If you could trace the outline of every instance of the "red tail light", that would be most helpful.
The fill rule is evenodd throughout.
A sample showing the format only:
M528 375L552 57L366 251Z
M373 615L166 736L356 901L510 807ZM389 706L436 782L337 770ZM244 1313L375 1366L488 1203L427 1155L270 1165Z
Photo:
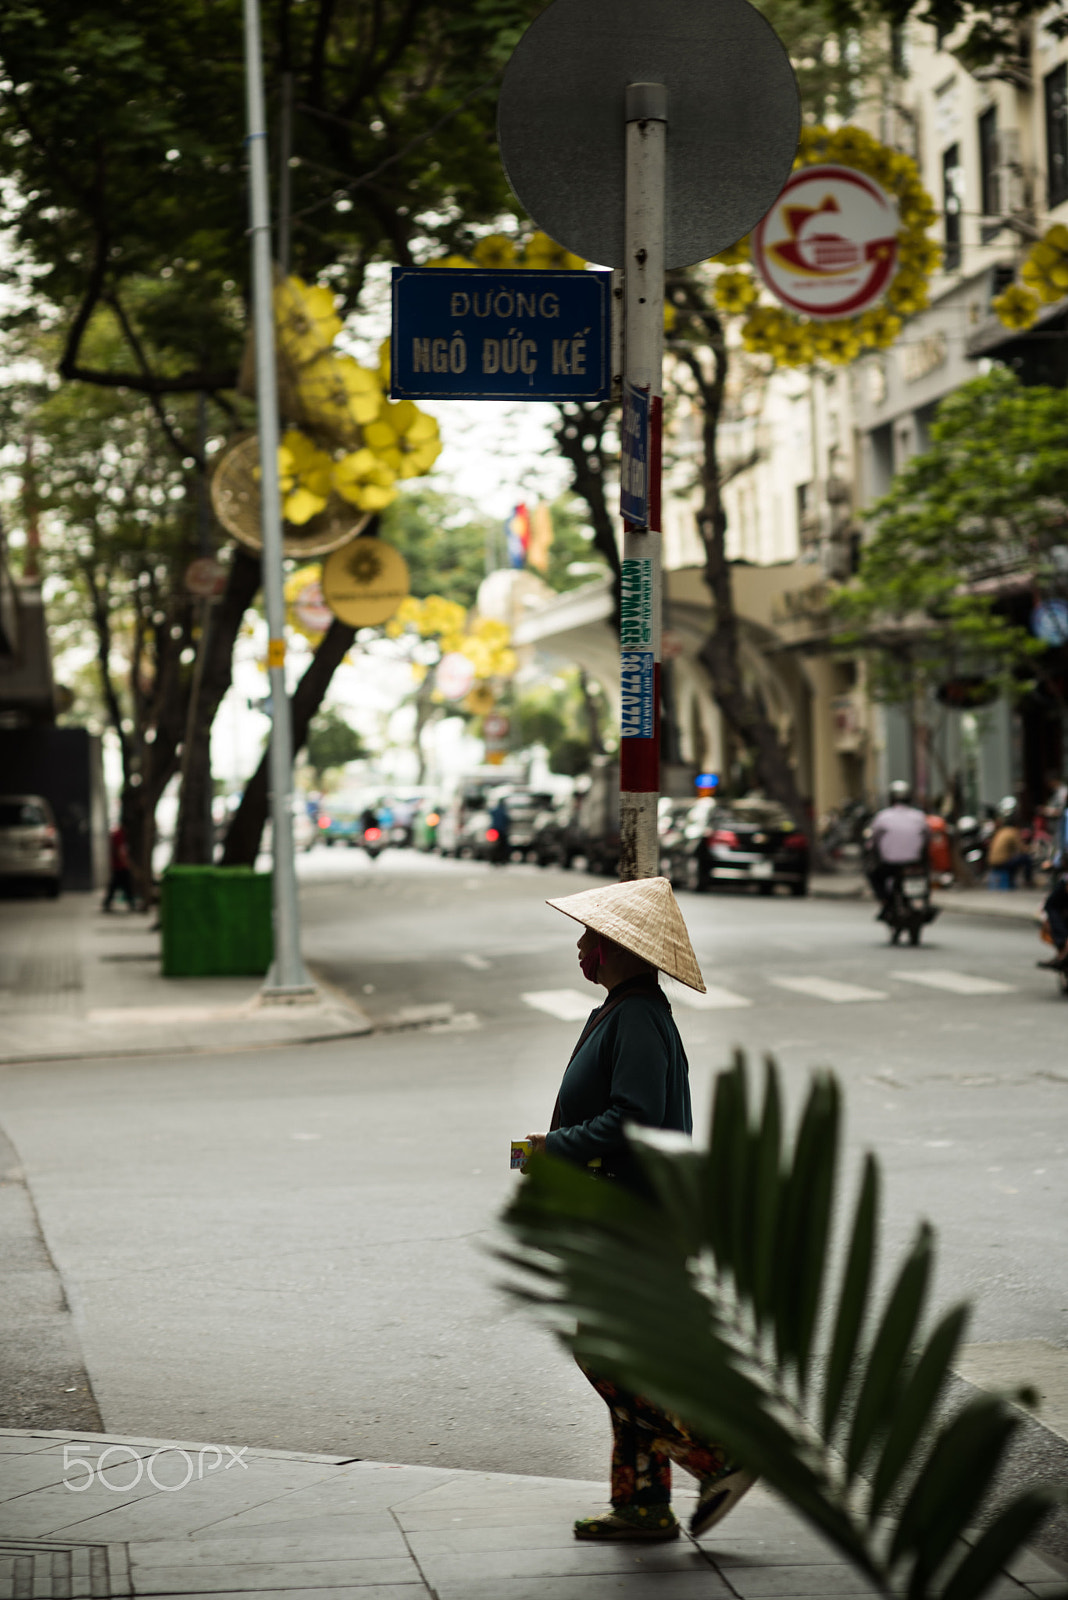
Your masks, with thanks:
M435 826L440 822L440 818L439 814L435 812L431 812L426 816L425 821L428 826Z
M57 829L52 824L46 824L43 829L43 842L50 845L55 844L57 837Z
M318 820L318 827L321 829L328 829L331 825L331 820L329 816L321 815Z
M491 828L486 831L486 837L487 841L493 843L498 841L499 837L498 829Z
M802 849L807 848L808 842L807 836L801 830L790 834L784 839L783 844L785 848L794 849Z
M708 837L708 843L714 846L718 845L732 848L736 848L739 842L737 834L733 831L728 829L715 829Z
M376 827L370 827L365 829L364 836L366 840L373 841L381 838L381 830Z

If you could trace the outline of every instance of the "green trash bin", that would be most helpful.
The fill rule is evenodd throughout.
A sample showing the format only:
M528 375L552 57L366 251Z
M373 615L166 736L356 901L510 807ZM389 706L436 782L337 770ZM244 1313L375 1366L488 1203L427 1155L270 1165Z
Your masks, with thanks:
M163 874L161 896L162 974L169 977L198 976L263 975L273 959L272 876L247 867L171 866Z

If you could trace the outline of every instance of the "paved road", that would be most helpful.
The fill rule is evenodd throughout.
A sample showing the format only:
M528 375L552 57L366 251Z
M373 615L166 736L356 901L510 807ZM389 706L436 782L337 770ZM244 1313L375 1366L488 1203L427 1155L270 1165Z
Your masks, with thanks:
M506 1169L507 1140L546 1125L561 1070L593 994L577 972L573 926L542 903L591 880L524 867L493 869L399 854L369 866L360 853L323 852L303 859L306 953L326 978L365 1004L384 1030L366 1039L257 1053L8 1067L0 1073L0 1123L25 1165L47 1242L66 1287L103 1423L110 1432L330 1452L388 1460L588 1478L604 1476L604 1407L561 1353L493 1288L497 1269L485 1252L493 1217L516 1180ZM846 1083L850 1152L874 1144L888 1168L887 1235L895 1253L922 1214L936 1221L942 1241L938 1299L966 1293L979 1299L972 1339L984 1343L1040 1338L1068 1346L1068 1278L1061 1241L1066 1194L1068 1073L1063 1042L1068 1012L1051 979L1034 968L1039 946L1028 928L943 917L920 950L890 950L867 904L688 896L683 903L712 996L675 1007L690 1057L697 1119L705 1119L713 1077L734 1044L778 1055L794 1105L813 1063L832 1064Z

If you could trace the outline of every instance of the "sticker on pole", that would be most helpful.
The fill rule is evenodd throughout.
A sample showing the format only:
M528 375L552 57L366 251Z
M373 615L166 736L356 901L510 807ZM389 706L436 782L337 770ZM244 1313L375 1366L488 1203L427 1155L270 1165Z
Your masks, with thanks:
M654 658L652 650L622 650L621 655L621 737L652 739L654 731Z
M626 520L637 527L647 527L649 522L649 461L650 403L648 391L640 389L628 382L624 385L621 460L621 513Z
M653 646L653 584L651 559L644 557L629 557L623 560L621 566L620 623L620 641L622 649L640 649L651 650Z
M891 283L897 258L899 220L896 200L864 172L830 164L799 168L789 179L777 201L753 232L753 262L769 290L792 311L816 319L837 319L854 316L876 304Z
M604 272L523 270L496 272L476 269L394 268L392 275L391 395L395 398L600 400L610 396L609 352L610 274Z

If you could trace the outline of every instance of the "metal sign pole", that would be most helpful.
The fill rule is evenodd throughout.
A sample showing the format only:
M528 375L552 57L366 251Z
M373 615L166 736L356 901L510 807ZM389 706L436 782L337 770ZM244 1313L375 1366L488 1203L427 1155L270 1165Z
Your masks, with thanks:
M625 881L659 874L657 815L659 789L661 582L661 472L665 169L667 90L662 83L631 83L625 89L626 145L624 254L625 292L624 393L638 401L624 412L647 437L637 440L633 459L644 463L645 482L639 486L647 508L643 526L624 520L621 626L621 672L623 707L621 749L620 878Z
M269 633L268 666L272 713L270 751L275 959L262 991L266 998L283 998L315 993L301 957L291 809L292 745L290 710L285 681L285 622L282 527L278 471L279 434L272 294L272 273L265 117L258 0L244 0L250 210L258 439L261 470L262 524L262 580Z

